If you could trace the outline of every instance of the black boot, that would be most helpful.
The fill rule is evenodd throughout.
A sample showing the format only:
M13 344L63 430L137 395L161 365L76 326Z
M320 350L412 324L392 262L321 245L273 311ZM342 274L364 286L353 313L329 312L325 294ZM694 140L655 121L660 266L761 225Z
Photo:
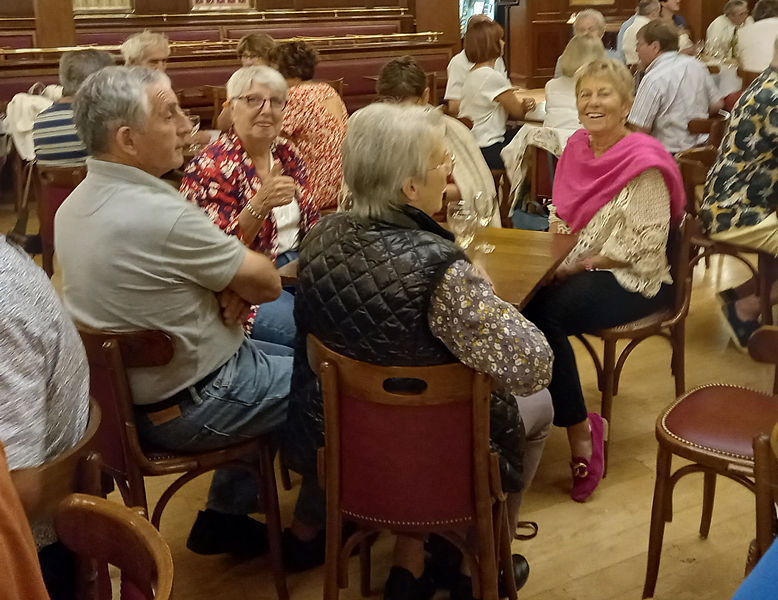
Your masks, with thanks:
M235 515L223 513L209 509L200 511L187 539L187 548L196 553L205 555L227 553L233 553L245 556L256 556L266 553L269 549L267 529L264 524L251 518L247 515Z

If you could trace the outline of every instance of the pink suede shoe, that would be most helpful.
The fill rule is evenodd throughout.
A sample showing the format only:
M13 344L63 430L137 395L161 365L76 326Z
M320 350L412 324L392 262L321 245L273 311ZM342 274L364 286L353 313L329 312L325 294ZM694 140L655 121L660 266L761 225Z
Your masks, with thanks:
M578 502L584 502L594 491L602 478L604 467L604 441L607 437L608 423L598 414L589 412L588 417L591 429L593 449L591 460L580 457L573 457L570 463L573 475L573 485L570 498Z

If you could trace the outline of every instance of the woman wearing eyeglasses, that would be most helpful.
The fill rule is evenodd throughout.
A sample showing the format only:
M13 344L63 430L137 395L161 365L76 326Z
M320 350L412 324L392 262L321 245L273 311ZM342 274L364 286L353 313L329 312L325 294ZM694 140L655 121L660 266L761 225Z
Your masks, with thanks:
M300 240L319 218L318 210L312 200L306 166L295 146L279 135L288 92L284 78L271 67L243 67L232 75L227 83L227 94L233 117L233 127L202 151L186 168L180 191L189 201L198 203L217 225L227 233L237 235L250 249L268 254L279 267L295 259ZM246 325L253 338L290 347L293 343L295 330L292 314L293 296L285 291L277 301L254 308Z

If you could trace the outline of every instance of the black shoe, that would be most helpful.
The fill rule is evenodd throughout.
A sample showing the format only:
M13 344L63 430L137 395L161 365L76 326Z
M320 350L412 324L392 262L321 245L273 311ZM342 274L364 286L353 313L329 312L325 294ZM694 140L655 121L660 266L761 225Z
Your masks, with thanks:
M722 312L724 316L728 331L733 342L738 349L745 352L747 348L748 341L751 336L759 327L758 321L743 321L737 315L734 302L722 306Z
M520 590L526 583L528 579L530 570L529 563L523 555L519 554L513 554L512 557L513 571L516 590ZM508 591L503 589L504 587L502 583L502 572L500 573L500 580L499 593L500 597L505 597Z
M462 554L459 549L444 538L436 534L430 534L425 544L425 550L429 555L426 564L426 572L434 581L438 588L451 590L459 584L462 558Z
M324 530L320 531L312 540L304 541L300 539L292 533L290 529L283 530L282 543L284 567L287 572L298 572L305 571L323 564L325 560L326 534Z
M716 297L722 307L722 308L729 304L733 304L735 302L739 299L736 292L734 288L729 288L717 293Z
M198 554L206 555L226 553L233 553L245 556L255 556L266 553L269 547L267 529L264 524L253 519L247 515L235 515L223 513L209 509L199 512L186 543L187 548Z
M411 572L401 567L393 566L385 585L383 598L386 600L429 600L435 594L435 585L431 578L425 573L418 578L414 578Z

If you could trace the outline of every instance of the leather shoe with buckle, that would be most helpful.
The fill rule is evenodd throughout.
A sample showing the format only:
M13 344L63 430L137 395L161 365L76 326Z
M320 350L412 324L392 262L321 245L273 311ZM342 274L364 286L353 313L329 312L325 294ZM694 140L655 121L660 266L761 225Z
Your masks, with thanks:
M570 497L577 502L584 502L594 491L602 478L604 467L604 441L607 436L607 423L599 414L589 412L588 417L591 429L592 443L592 457L588 460L582 457L573 457L571 463L573 478L573 486Z

